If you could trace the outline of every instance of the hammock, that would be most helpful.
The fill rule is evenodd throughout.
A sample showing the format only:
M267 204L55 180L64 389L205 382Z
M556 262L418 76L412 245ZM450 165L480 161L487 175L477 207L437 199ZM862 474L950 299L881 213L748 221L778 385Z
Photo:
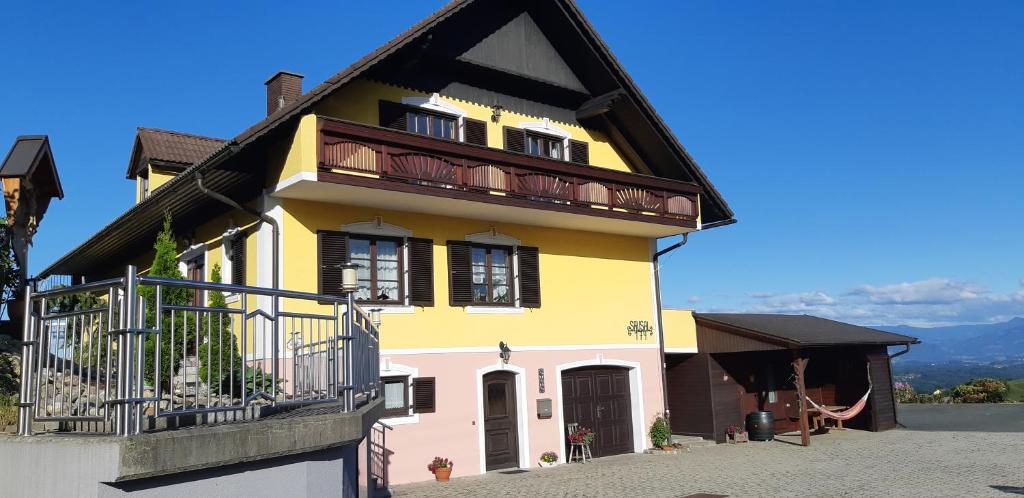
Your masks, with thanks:
M867 401L872 389L872 383L870 373L870 365L869 363L867 375L869 385L867 391L854 405L847 409L842 411L832 411L828 410L814 402L811 398L805 395L804 398L809 403L824 416L835 420L846 421L856 416L865 408Z

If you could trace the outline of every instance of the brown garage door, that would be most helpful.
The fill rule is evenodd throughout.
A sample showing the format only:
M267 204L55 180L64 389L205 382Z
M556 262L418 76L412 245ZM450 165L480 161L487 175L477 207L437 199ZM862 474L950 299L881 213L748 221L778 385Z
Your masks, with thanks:
M628 369L609 367L588 368L565 371L562 375L562 393L565 424L576 422L595 431L595 440L591 448L594 457L633 452L632 423Z

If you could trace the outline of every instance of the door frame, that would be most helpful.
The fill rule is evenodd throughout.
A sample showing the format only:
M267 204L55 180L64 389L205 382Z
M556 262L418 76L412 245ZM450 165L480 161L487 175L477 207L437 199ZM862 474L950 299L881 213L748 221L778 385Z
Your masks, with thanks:
M642 381L639 362L603 358L599 355L596 359L577 361L556 365L556 394L558 401L559 444L563 445L567 436L564 418L565 409L562 389L563 371L585 367L598 367L602 366L625 367L628 371L632 422L633 448L634 453L641 453L645 448L645 440L644 419L645 415L643 398ZM560 458L562 463L568 462L563 450Z
M486 473L486 460L484 414L483 377L490 372L506 371L514 374L516 394L516 409L518 452L518 468L525 469L530 467L529 457L530 453L527 417L526 388L526 369L512 364L504 364L500 359L496 364L477 369L476 374L477 414L479 458L479 474Z

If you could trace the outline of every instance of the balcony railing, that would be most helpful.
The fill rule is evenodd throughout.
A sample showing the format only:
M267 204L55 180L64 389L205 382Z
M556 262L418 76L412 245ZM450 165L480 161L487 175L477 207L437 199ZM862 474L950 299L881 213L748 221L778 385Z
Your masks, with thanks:
M699 213L699 187L689 183L571 163L348 122L320 118L319 180L352 184L541 209L569 210L593 216L606 216L694 227ZM378 179L376 184L368 183L366 176Z
M264 407L285 407L337 401L348 412L380 396L378 330L363 310L336 297L264 288L141 276L130 265L124 277L33 293L31 287L27 291L18 433L31 436L34 422L59 422L72 431L132 435L155 426L160 418L191 416L197 421L209 423L252 418ZM237 305L218 305L209 297L216 292L238 296ZM283 311L287 309L328 310L320 313Z

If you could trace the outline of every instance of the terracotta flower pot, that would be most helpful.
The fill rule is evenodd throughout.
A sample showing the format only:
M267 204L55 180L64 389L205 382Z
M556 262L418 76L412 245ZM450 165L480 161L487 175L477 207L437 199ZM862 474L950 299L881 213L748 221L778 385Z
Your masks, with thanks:
M435 469L434 473L436 481L444 482L448 482L452 471L452 467L444 467Z

